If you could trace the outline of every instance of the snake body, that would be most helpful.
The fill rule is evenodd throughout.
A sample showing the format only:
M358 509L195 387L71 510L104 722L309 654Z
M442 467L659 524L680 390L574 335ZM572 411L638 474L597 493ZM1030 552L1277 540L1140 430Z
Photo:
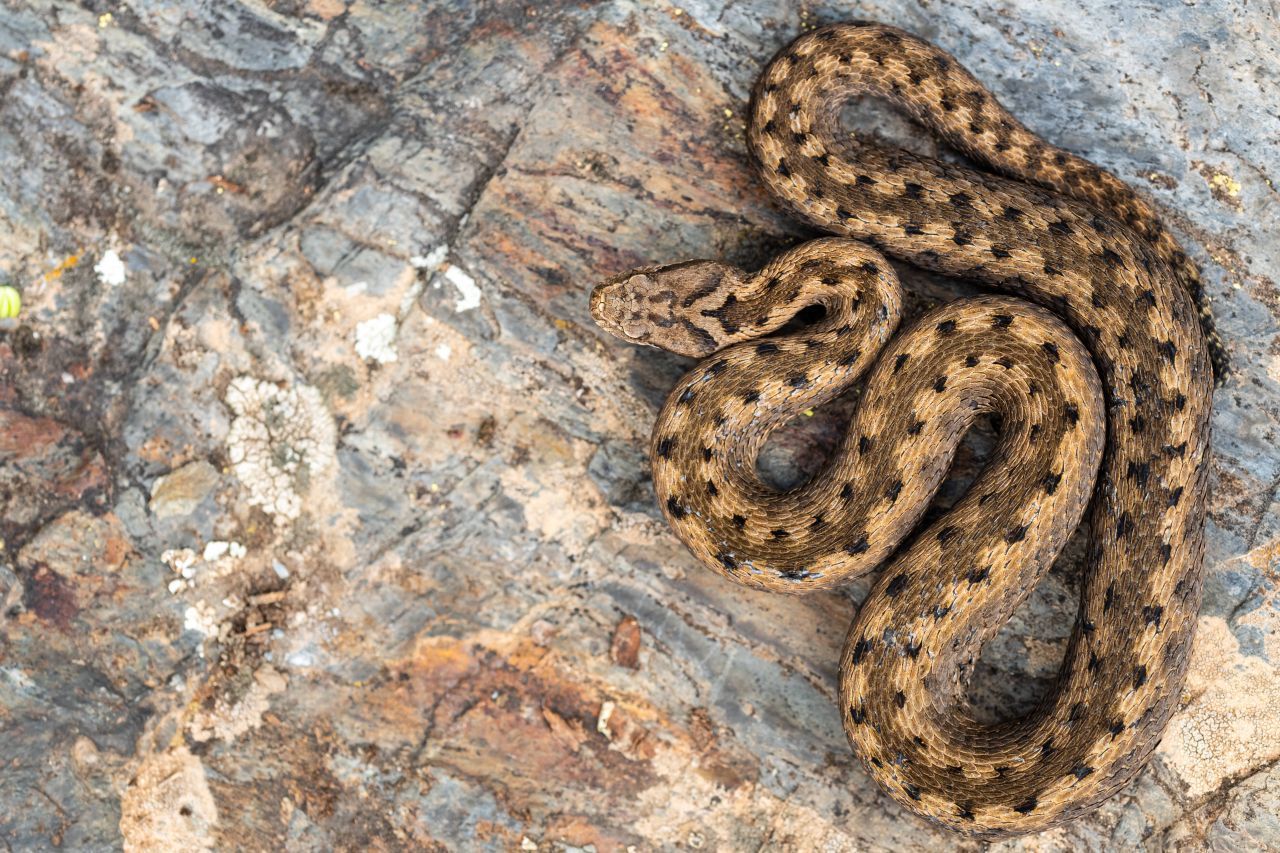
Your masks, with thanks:
M592 314L620 338L704 358L672 391L655 424L651 447L654 487L669 524L702 563L733 581L772 592L805 593L884 567L850 629L843 654L839 692L845 730L871 776L903 807L964 834L993 837L1043 829L1091 811L1130 781L1154 750L1180 695L1200 600L1213 374L1196 270L1147 204L1111 174L1040 139L1020 124L949 54L900 30L877 24L842 24L807 33L781 52L761 75L752 102L747 139L767 186L806 219L837 236L804 243L752 274L712 260L641 269L611 279L592 291ZM977 656L1045 573L1090 505L1091 540L1080 609L1056 685L1031 714L997 724L978 722L965 702L965 687ZM868 371L866 390L843 441L822 473L795 490L775 492L756 477L755 458L773 427L840 394ZM837 127L838 105L853 94L872 94L895 104L994 175L849 137ZM984 283L1000 293L937 307L895 337L901 302L896 276L881 252L931 270ZM984 470L958 504L925 529L916 529L970 424L985 412L999 415L999 442ZM822 320L796 331L787 321L811 304L824 306Z

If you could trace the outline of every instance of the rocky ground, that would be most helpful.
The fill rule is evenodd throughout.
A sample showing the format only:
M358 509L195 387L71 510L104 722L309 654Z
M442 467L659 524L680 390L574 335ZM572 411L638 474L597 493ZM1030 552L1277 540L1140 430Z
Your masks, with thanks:
M239 3L0 0L0 272L23 289L25 313L0 334L0 832L6 849L924 849L956 843L883 797L851 757L833 700L842 635L864 587L787 601L741 590L696 567L654 509L643 446L657 406L688 362L623 346L592 327L585 300L592 282L633 265L700 255L751 264L809 235L755 181L743 145L744 99L772 52L815 24L852 17L893 22L948 47L1033 129L1113 170L1153 198L1203 266L1237 373L1217 394L1207 587L1190 681L1155 762L1121 795L1079 824L998 846L1008 849L1280 848L1280 499L1280 239L1280 28L1267 4L1237 0L796 3L771 0L560 2L261 0ZM986 654L974 701L992 715L1024 710L1051 680L1075 611L1077 565L1070 552ZM776 483L796 482L822 463L849 407L834 405L777 436L761 465ZM963 288L903 271L917 310ZM875 127L923 144L903 122L877 117ZM975 434L960 467L971 471L989 437Z

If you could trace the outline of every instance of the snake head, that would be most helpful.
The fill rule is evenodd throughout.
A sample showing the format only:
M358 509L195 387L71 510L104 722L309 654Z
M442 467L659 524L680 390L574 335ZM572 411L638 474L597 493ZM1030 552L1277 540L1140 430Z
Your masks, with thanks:
M628 342L656 347L690 357L705 357L729 343L725 327L718 319L726 299L741 282L739 271L715 261L691 261L667 266L637 269L609 279L595 286L591 295L590 309L593 319L604 330Z

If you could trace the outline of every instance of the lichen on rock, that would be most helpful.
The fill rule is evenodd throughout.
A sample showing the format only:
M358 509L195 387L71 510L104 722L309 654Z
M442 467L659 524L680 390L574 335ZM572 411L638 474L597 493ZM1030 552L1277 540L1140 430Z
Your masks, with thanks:
M329 468L335 459L336 427L316 388L300 384L285 388L263 380L242 376L230 382L224 399L235 415L227 439L229 457L236 476L249 491L248 502L274 518L277 524L286 524L300 516L303 495L308 492L313 477Z

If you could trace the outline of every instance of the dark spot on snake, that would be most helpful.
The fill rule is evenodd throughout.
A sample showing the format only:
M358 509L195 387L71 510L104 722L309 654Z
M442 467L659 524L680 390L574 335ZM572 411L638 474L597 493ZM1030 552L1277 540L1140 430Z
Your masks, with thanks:
M982 135L985 131L985 129L979 121L974 120L970 122L969 127L970 132L976 136Z
M1051 342L1044 342L1041 346L1051 363L1057 363L1060 359L1059 349L1058 349L1057 345Z
M800 388L804 387L808 384L809 380L806 375L801 374L801 375L792 376L787 381L790 386L796 388Z
M1084 703L1080 702L1076 702L1069 711L1068 722L1076 722L1083 714L1084 710Z
M972 804L957 804L957 814L962 820L973 821L977 818L972 810Z
M830 167L830 160L829 153L824 152L818 155L814 155L812 159L824 168ZM818 194L815 187L814 195L817 196Z
M785 178L790 176L791 172L785 160L786 159L780 159L775 169L776 173L781 177Z
M1127 473L1129 477L1135 480L1140 487L1145 487L1148 481L1150 472L1150 466L1147 462L1138 463L1131 461L1128 464L1128 469Z
M998 314L993 317L993 327L995 328L1006 329L1010 327L1013 321L1013 316L1006 314Z
M1072 230L1070 226L1067 222L1059 220L1048 224L1048 230L1055 235L1064 236L1068 236L1072 234Z
M972 197L962 192L951 195L949 200L952 205L958 208L970 208L972 205Z
M886 587L885 592L889 597L894 597L904 589L907 584L909 578L904 574L899 574L893 578Z
M686 404L692 401L696 396L694 391L691 387L684 390L678 399L678 402L682 404Z
M754 390L746 393L743 397L743 402L746 404L751 404L759 401L761 396L759 391Z
M733 570L737 569L737 560L730 554L722 552L717 555L717 559L723 564L726 569Z
M924 234L923 228L921 225L914 223L907 223L902 226L902 228L905 234L910 235L920 235Z
M1087 666L1087 671L1094 674L1100 666L1101 662L1095 653L1090 652L1090 657Z
M848 353L839 360L838 365L841 366L849 366L855 363L860 358L861 354L860 350L855 349Z
M1141 414L1134 416L1130 421L1130 425L1131 431L1135 434L1142 434L1145 430L1146 420Z
M1123 720L1118 719L1113 721L1109 729L1112 736L1113 740L1124 732L1125 726Z
M1036 797L1033 796L1028 798L1018 805L1014 807L1014 810L1022 814L1028 814L1036 808L1038 804Z
M900 494L904 482L900 479L893 482L885 491L885 496L891 503L896 501Z
M1003 766L996 766L994 769L998 777L1003 778L1007 774L1009 767L1001 765Z
M1114 582L1113 582L1106 588L1104 599L1103 614L1107 613L1114 604L1115 597Z
M818 514L813 517L809 526L810 529L814 530L819 529L825 526L826 522L823 514Z
M1176 345L1170 340L1162 341L1158 346L1161 355L1168 360L1171 364L1175 362L1177 351Z
M983 495L979 500L979 505L983 506L995 497L995 493L991 492Z
M780 350L776 344L770 343L761 343L756 346L756 353L763 356L778 353Z
M933 614L935 621L941 620L943 618L950 612L950 606L946 605L939 605L934 608Z
M1138 303L1147 303L1149 307L1155 308L1156 304L1156 301L1154 293L1151 289L1145 289L1139 296L1137 300Z
M1124 265L1122 257L1110 249L1104 249L1101 254L1101 258L1108 266L1119 268L1123 268Z
M707 491L710 496L714 497L718 495L718 489L713 480L708 480L706 484Z
M1088 776L1094 772L1094 768L1081 764L1076 764L1072 771L1073 774L1077 780L1081 780Z
M1062 153L1057 153L1054 158L1054 162L1058 165L1064 165L1067 163L1067 159L1066 155Z
M990 574L990 567L985 567L978 569L974 569L969 572L967 576L967 580L971 585L975 585L987 579Z
M1184 458L1187 444L1185 441L1175 446L1166 444L1163 449L1163 451L1167 456L1179 458Z
M772 289L778 285L781 281L780 277L774 276L765 281L764 286L767 289Z
M1018 221L1023 215L1023 211L1013 206L1006 206L1002 213L1003 218L1008 221Z
M776 129L776 123L775 119L771 118L762 126L762 131L766 134L772 134ZM766 86L765 91L773 91L768 87Z
M883 762L877 757L872 756L870 760L873 765L878 768L883 767Z
M855 181L855 186L874 186L879 182L867 175L857 175Z
M905 364L909 357L909 353L903 353L896 356L892 373L897 374Z
M795 143L802 144L808 135L804 132L794 132L793 135L793 140Z
M789 537L790 533L786 530L782 528L776 528L771 531L771 536L775 539L781 539Z
M745 529L746 519L743 515L734 515L732 518L732 523L740 530Z
M871 648L871 643L864 638L860 638L855 645L850 658L851 664L856 665L860 664Z
M858 450L860 454L865 454L870 448L872 444L872 440L866 435L861 435L858 440Z
M669 459L675 446L675 439L670 437L662 439L657 446L657 453L665 459Z
M1044 274L1048 276L1057 276L1062 275L1062 271L1050 264L1046 263L1043 267Z
M956 103L950 98L945 96L941 98L939 103L944 112L953 112L956 108Z
M912 800L920 800L921 796L921 792L919 788L912 784L908 783L903 783L903 790Z
M1158 628L1161 622L1164 610L1163 606L1155 605L1148 605L1143 608L1144 623L1148 625L1154 625Z
M1079 413L1078 404L1071 403L1064 406L1064 415L1072 426L1078 425L1079 420Z
M865 261L859 266L863 271L871 275L877 275L879 272L879 268L877 264L871 261Z
M938 542L944 545L958 533L959 529L953 526L948 526L939 531L936 537Z
M898 691L895 695L895 702L898 708L902 708L905 707L906 701L905 693L902 691Z
M1042 481L1042 484L1045 492L1050 495L1053 495L1061 481L1062 475L1059 473L1051 473L1046 475Z
M668 511L673 518L677 520L683 519L687 513L686 509L680 504L677 498L673 496L668 499L667 506Z
M955 244L961 246L969 245L973 242L972 237L969 233L959 229L956 229L953 234L952 239Z
M850 706L850 720L856 725L862 725L866 719L865 711L859 707Z
M910 435L918 435L921 431L924 425L924 421L920 420L916 420L907 428L907 433Z
M1091 621L1086 619L1081 622L1081 630L1085 637L1092 636L1096 629L1096 625Z
M840 496L845 502L853 498L853 490L851 484L847 483L841 489Z
M1117 519L1116 526L1116 536L1117 540L1123 538L1132 531L1134 527L1130 513L1125 512Z
M994 362L996 364L1007 370L1012 368L1014 364L1013 360L1007 356L1003 356Z
M844 550L851 555L857 555L866 552L869 548L869 541L867 535L861 535L851 543L845 546Z
M947 320L937 324L936 328L937 332L944 335L954 332L956 328L956 322L953 320Z
M837 207L836 213L838 218L842 220L854 218L854 214L842 207Z
M1134 668L1132 683L1135 690L1143 686L1147 680L1147 669L1145 665L1139 665Z
M905 650L908 657L912 659L917 659L923 647L918 643L909 643Z
M719 374L727 368L728 364L727 360L721 359L710 366L704 376L708 377Z
M909 73L909 82L913 85L920 85L924 80L928 78L928 74L918 70L914 70Z
M910 199L919 199L923 193L923 188L920 184L912 182L906 182L904 185L904 197Z
M974 355L967 355L964 363L966 367L970 367L971 368L975 366L979 363L979 359Z
M1056 751L1053 745L1052 739L1051 739L1042 744L1040 755L1040 759L1043 760L1051 756Z
M1179 503L1184 490L1183 486L1180 486L1170 492L1167 501L1167 507L1174 507Z
M1181 411L1185 409L1187 399L1183 393L1178 393L1174 399L1173 405L1176 410Z
M1005 536L1005 541L1010 544L1014 544L1023 540L1028 529L1028 525L1020 525L1007 532Z
M705 461L711 461L713 454L713 449L709 447L703 447L703 457Z
M1002 259L1010 257L1010 253L1006 248L993 245L989 251L994 257Z
M1029 443L1035 443L1042 429L1042 425L1038 423L1031 426L1028 435Z

